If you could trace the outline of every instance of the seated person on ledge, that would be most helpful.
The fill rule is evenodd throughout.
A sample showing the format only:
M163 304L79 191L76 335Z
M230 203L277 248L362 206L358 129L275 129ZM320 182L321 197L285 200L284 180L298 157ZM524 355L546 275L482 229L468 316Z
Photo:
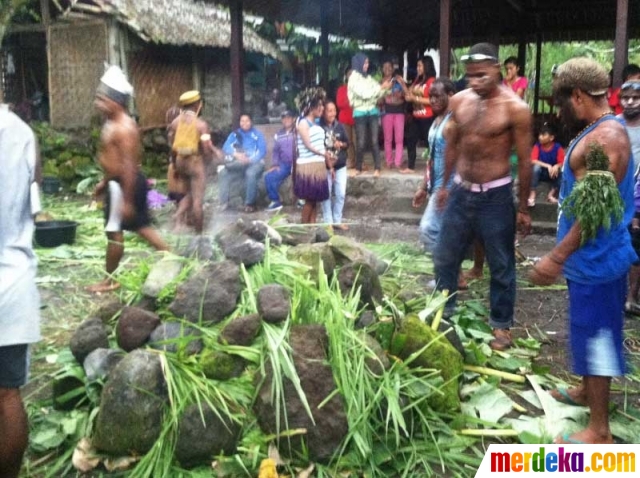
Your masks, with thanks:
M538 140L532 149L531 158L533 165L533 172L531 186L531 190L528 201L528 206L531 207L535 206L536 196L536 189L540 181L551 182L551 188L547 196L547 200L552 203L558 203L557 198L562 177L562 167L564 160L565 152L561 145L555 141L555 135L553 130L546 122L541 128L538 136Z
M221 207L226 210L230 197L230 189L233 178L244 176L245 180L246 194L244 212L254 212L258 189L258 182L264 170L264 160L266 153L266 142L262 133L253 127L251 115L245 113L240 116L239 128L230 134L222 148L225 156L224 166L219 172L219 190Z
M279 211L282 207L279 194L279 189L282 183L291 175L296 146L295 141L296 136L295 131L295 119L297 115L292 110L285 110L281 116L281 120L283 127L274 137L274 145L272 155L272 162L271 167L264 176L265 186L270 203L266 210L273 212Z

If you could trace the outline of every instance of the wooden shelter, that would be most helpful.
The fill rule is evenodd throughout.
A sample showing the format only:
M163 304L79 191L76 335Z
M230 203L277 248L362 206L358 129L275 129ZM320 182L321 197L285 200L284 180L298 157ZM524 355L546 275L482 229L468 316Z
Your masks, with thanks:
M216 107L215 116L222 122L231 124L231 79L229 75L229 48L231 44L231 25L229 12L216 6L188 0L177 2L169 0L58 0L51 5L46 0L42 1L43 25L34 25L45 30L48 62L48 90L50 105L50 121L53 126L69 128L88 126L95 112L92 99L106 63L120 65L128 75L135 89L135 109L143 128L164 124L166 110L174 105L182 92L196 88L204 90L207 103ZM248 51L279 58L280 54L277 46L259 36L255 31L245 24L242 31L243 43Z
M422 51L430 47L440 49L440 71L449 72L451 48L487 41L497 44L520 44L520 57L525 55L525 44L555 41L582 41L615 39L616 51L614 66L614 85L620 83L622 69L626 63L628 38L640 38L640 21L629 23L629 19L640 19L640 0L367 0L206 0L227 5L233 11L245 11L276 20L286 20L298 24L311 26L322 29L323 50L327 53L321 65L321 76L326 82L328 75L328 35L333 34L362 39L380 44L383 48L398 53L405 51Z

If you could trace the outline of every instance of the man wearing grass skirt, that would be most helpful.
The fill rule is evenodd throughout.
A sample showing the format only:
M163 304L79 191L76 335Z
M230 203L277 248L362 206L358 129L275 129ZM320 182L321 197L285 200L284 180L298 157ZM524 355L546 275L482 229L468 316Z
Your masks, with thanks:
M592 59L576 58L566 62L558 68L553 84L555 100L559 107L562 120L569 129L577 133L568 148L563 168L563 177L559 198L561 206L578 182L587 176L586 157L592 143L599 143L610 160L609 170L614 176L624 204L624 218L608 230L600 228L595 238L581 244L581 227L579 222L560 211L556 246L537 263L531 275L532 281L537 284L551 284L562 272L567 280L569 296L569 321L573 373L583 376L581 384L569 389L559 388L550 393L556 400L572 405L589 406L590 418L587 428L573 434L566 433L556 438L556 443L591 444L604 444L613 443L609 422L608 409L611 377L625 374L623 355L623 323L628 269L638 258L633 249L628 228L634 214L633 195L634 183L633 158L630 152L629 139L622 124L611 114L606 96L609 80L606 70Z
M27 417L21 400L20 389L26 383L29 365L29 345L40 340L39 296L35 282L37 267L36 258L32 249L32 239L34 226L32 212L32 194L37 168L36 140L31 129L2 103L2 92L0 89L0 156L2 163L0 170L0 267L0 477L18 477L28 437Z
M124 230L134 231L156 249L165 251L169 248L152 225L147 203L147 181L140 169L141 144L138 126L128 113L128 103L134 89L120 68L112 65L102 77L96 95L95 106L105 116L106 120L101 132L99 151L99 162L104 172L104 178L96 187L94 195L105 194L105 230L108 240L106 256L106 265L107 279L86 289L92 292L101 293L116 290L119 286L113 276L124 253Z

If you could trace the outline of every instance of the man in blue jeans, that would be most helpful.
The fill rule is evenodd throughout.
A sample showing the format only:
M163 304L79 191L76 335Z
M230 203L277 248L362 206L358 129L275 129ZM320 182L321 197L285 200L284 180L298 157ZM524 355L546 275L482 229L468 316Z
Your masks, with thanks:
M468 248L477 237L485 244L487 260L490 268L490 314L489 321L494 337L489 346L496 350L504 350L512 345L510 329L513 323L516 288L514 239L517 221L523 235L529 232L531 225L527 204L532 172L529 156L531 149L531 114L526 104L510 92L500 86L500 66L497 48L487 42L473 46L467 55L460 57L465 64L469 88L453 96L450 101L451 114L447 127L447 143L445 151L445 169L443 184L448 183L455 168L452 189L442 188L437 192L437 205L444 213L440 234L433 255L438 289L456 293L460 267ZM519 193L519 207L517 212L513 201L511 169L509 157L514 144L518 157ZM446 312L452 313L455 305L455 294L448 299Z
M225 155L225 163L219 174L219 195L222 208L226 209L229 201L231 184L234 178L244 177L246 190L244 212L254 212L258 188L258 182L264 170L264 158L266 154L266 142L262 133L253 127L251 116L245 113L240 116L239 128L230 134L222 148Z
M291 174L294 157L295 143L295 121L296 115L292 110L287 110L282 113L282 122L283 128L275 134L271 167L264 176L265 186L270 202L267 208L268 211L273 212L279 211L282 207L279 194L279 189L281 185Z

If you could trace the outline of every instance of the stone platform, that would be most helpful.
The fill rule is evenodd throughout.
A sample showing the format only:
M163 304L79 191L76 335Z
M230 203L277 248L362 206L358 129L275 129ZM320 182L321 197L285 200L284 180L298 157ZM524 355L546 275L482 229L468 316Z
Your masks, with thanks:
M416 168L416 174L400 174L397 169L382 168L380 177L373 177L373 164L370 158L365 158L365 166L369 170L358 176L349 176L347 184L347 196L344 211L344 221L349 224L353 235L362 240L376 241L402 240L402 238L417 238L417 228L425 207L412 208L412 199L415 192L421 185L425 162L419 159ZM530 208L534 234L555 234L557 219L557 205L546 202L548 185L542 182L538 189L537 202L536 207ZM280 193L284 206L283 213L288 214L293 221L299 221L300 210L296 208L291 189L291 180L289 179L281 186ZM244 185L240 182L232 185L233 196L230 202L233 209L241 210ZM229 211L218 215L217 225L214 229L238 216L238 212ZM258 205L259 210L265 208L268 203L264 189L264 184L261 184ZM262 210L246 216L263 219L270 217L270 213ZM320 213L318 220L322 221Z

